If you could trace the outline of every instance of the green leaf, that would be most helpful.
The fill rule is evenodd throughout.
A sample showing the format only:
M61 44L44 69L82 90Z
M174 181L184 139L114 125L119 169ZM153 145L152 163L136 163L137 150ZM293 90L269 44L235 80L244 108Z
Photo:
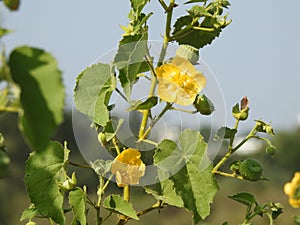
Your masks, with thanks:
M210 14L204 6L195 5L197 6L193 6L190 10L186 11L194 18L198 18L199 16L199 18L205 16L211 17L212 16L211 13Z
M51 55L43 50L26 46L15 48L10 55L9 64L13 80L20 86L21 90L20 100L23 110L19 116L19 126L25 136L35 151L42 151L48 143L49 139L63 120L64 96L64 86L62 82L62 73L58 68L57 63Z
M33 205L32 205L28 208L27 208L24 210L20 219L20 221L28 220L35 217L39 212L38 212L37 208Z
M115 78L112 73L110 65L106 64L98 63L87 68L77 77L77 81L76 86L74 92L74 99L76 108L81 112L85 114L94 122L104 127L109 120L109 113L108 109L109 99L113 90L115 89Z
M74 215L76 220L82 225L86 225L86 200L87 196L86 195L86 191L81 189L82 188L76 188L75 190L70 192L69 195L69 202L73 210Z
M137 75L145 71L145 62L144 58L147 52L147 32L142 34L137 34L129 36L124 36L122 40L119 42L119 46L118 51L114 59L114 65L118 68L119 72L119 78L127 99L130 100L131 90L132 92L132 87L137 78Z
M235 117L235 115L240 113L240 107L238 102L237 104L233 106L232 111L233 116Z
M131 7L137 15L139 15L144 7L147 3L150 0L130 0L131 4Z
M193 21L193 17L189 15L181 17L175 22L173 35L175 39L180 45L185 44L190 45L196 48L202 48L206 45L211 44L214 39L219 36L222 30L222 28L215 28L212 23L210 18L208 17L204 19L201 23L201 28L205 28L202 30L196 30L192 28L194 26L199 27L199 23L198 22L192 25ZM178 35L181 31L186 30L184 35ZM188 29L186 28L189 27Z
M179 138L178 144L170 140L164 140L159 144L154 157L154 162L159 170L159 179L164 180L168 178L167 175L169 175L169 178L173 183L176 193L182 200L185 208L193 212L194 216L194 223L196 223L210 214L210 203L212 203L213 198L218 189L217 183L215 181L211 172L212 168L212 163L207 156L206 153L207 146L199 132L189 129L185 129L182 133ZM171 176L174 169L180 169L177 173Z
M182 199L180 195L177 194L175 189L174 187L174 183L172 180L168 179L166 179L155 185L151 186L144 187L146 193L153 195L157 200L160 200L170 205L182 208L184 208L184 204ZM159 171L160 175L158 176L162 177L164 176L160 173L164 173L161 171Z
M136 220L140 220L139 219L136 214L137 214L135 210L133 209L132 204L124 200L121 196L117 195L109 195L108 197L104 199L103 203L103 207L113 212L116 212L129 217Z
M218 130L216 134L215 139L233 139L235 135L237 132L237 130L236 129L232 129L227 127L222 127L219 129Z
M64 168L66 162L68 158L69 150L63 147L60 143L56 142L49 142L46 148L41 152L35 152L31 153L29 158L26 163L25 176L25 182L31 201L42 215L52 218L55 222L61 225L65 225L65 220L63 212L63 203L64 197L59 188L58 183L63 181L67 179L66 174Z
M243 193L238 193L232 196L227 196L232 199L249 207L250 207L254 204L256 204L256 200L255 197L251 194L250 193L242 192Z
M131 102L131 106L126 110L128 111L139 110L143 110L152 108L153 107L157 104L158 100L158 98L154 96L151 97L147 99L143 102L140 100Z
M0 27L0 38L12 32L14 31L10 30Z
M122 119L119 119L117 124L115 126L114 124L115 120L112 120L108 122L104 128L103 132L105 133L105 138L106 142L109 142L112 138L116 136L117 133L121 127L124 121L124 119L120 118Z
M222 0L222 3L221 3L224 8L227 8L231 5L229 1L225 0Z
M300 225L300 215L297 215L293 217L294 223L298 225Z
M130 14L129 15L129 19L132 21L126 26L121 26L121 29L124 30L125 34L124 32L123 36L134 36L132 35L147 33L148 27L146 24L146 23L148 20L153 14L152 12L148 14L147 15L143 13L139 14L135 14L132 10ZM145 65L147 65L146 63Z
M108 173L109 171L110 173L112 162L114 161L110 160L96 159L98 160L96 160L92 162L90 162L92 168L93 168L97 175L106 176L104 175Z

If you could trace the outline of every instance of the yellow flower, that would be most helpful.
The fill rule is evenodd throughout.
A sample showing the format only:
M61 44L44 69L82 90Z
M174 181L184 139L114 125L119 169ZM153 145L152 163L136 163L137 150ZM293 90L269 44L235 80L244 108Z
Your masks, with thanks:
M117 184L119 187L123 187L126 185L134 185L139 183L140 178L144 175L145 171L145 165L140 158L141 156L140 152L136 149L128 148L120 153L115 159L112 165L111 169L112 173L116 175L116 180Z
M285 184L284 189L285 194L289 196L289 203L292 207L296 208L300 207L300 172L296 172L291 182Z
M193 103L195 99L197 94L205 87L206 83L206 79L201 72L197 71L193 65L187 60L183 58L177 56L172 59L171 63L167 63L155 69L158 81L158 94L161 99L167 102L173 102L177 104L185 106L189 105Z

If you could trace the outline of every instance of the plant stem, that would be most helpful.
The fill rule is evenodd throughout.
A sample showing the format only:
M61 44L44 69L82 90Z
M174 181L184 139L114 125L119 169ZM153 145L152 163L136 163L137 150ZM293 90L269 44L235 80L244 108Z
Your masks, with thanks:
M125 95L117 88L115 89L118 94L127 102L127 99Z
M232 154L230 150L225 154L225 155L216 165L212 170L212 174L213 173L215 174L219 172L218 170L227 160L231 155Z
M125 185L123 189L123 199L128 202L130 201L130 189L129 185ZM119 218L120 218L118 224L118 225L122 225L126 224L129 218L128 217L124 215L120 215Z
M159 144L155 142L148 139L142 139L141 141L152 145L156 146Z
M100 212L101 206L100 208L101 202L101 201L104 191L103 187L104 185L104 178L105 177L99 176L99 187L97 192L98 198L97 204L95 208L96 209L97 225L100 225L102 222L101 214Z
M138 218L139 217L148 213L156 209L161 209L165 207L167 205L160 201L157 201L155 204L150 207L143 210L137 213ZM124 220L127 222L131 219L130 217L126 217ZM120 225L122 224L117 224Z
M227 177L237 178L238 179L243 180L245 179L241 176L233 173L231 174L219 171L214 171L216 172L212 172L215 174Z
M161 203L161 201L159 201L150 207L146 209L144 209L144 210L137 213L137 216L141 216L146 214L147 213L152 211L156 209L159 209L164 208L164 205L165 204Z
M163 0L158 0L161 5L164 9L166 12L168 9L168 7Z
M18 107L4 106L5 107L0 107L0 113L3 112L19 112L19 108Z
M235 134L230 140L228 150L224 157L220 160L214 168L213 167L212 173L217 173L219 168L223 165L232 154L234 152L233 149L233 144L235 136ZM233 129L237 130L239 123L240 120L238 119L237 118Z
M150 109L148 109L143 111L143 115L139 132L139 139L141 139L141 137L146 137L145 132L146 126L147 124L150 111ZM151 84L149 92L148 97L149 98L153 96L155 91L157 81L156 80L155 74L152 71L151 74Z
M193 110L187 110L179 108L176 108L172 107L171 110L174 110L186 113L193 114L197 113L198 111L197 110L191 111Z
M99 207L101 203L101 201L104 191L104 177L100 176L99 177L99 187L97 192L98 198L97 206Z
M232 149L232 153L233 153L239 149L242 145L250 139L254 137L255 137L255 135L257 132L257 125L255 125L251 131L249 133L238 145L233 148Z
M163 44L157 65L158 67L161 66L164 60L169 41L170 41L171 23L172 19L173 9L175 5L175 0L170 0L170 3L167 9L165 4L163 1L159 0L159 1L163 6L165 9L167 13L167 17L166 22L164 39ZM151 131L148 131L146 135L145 132L148 120L150 109L148 109L143 111L143 115L139 132L139 140L143 140L148 134ZM154 72L153 67L152 65L151 74L151 84L148 96L148 98L152 97L154 94L157 82L157 80L155 74L155 70Z
M117 143L117 141L115 135L112 139L112 141L118 155L120 154L120 149Z
M164 60L169 41L170 41L171 23L172 19L173 11L175 4L175 0L170 0L170 3L166 10L167 14L166 24L165 28L165 32L163 45L161 50L160 55L157 66L161 66Z
M144 140L150 132L153 127L160 119L168 110L172 108L172 103L167 102L166 105L160 113L151 123L148 128L144 133L139 139L138 142L140 142Z
M49 221L51 225L54 225L53 221L50 217L49 220Z
M80 167L81 168L92 169L93 171L93 168L92 167L88 165L84 165L75 163L68 160L67 163L73 166Z

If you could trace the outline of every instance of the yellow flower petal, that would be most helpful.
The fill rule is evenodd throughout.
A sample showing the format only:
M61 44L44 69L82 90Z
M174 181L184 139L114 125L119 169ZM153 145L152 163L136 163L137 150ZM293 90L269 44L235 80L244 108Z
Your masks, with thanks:
M116 180L118 187L122 187L126 185L134 185L139 183L140 178L144 175L145 171L145 165L140 158L141 156L140 152L136 149L128 148L120 153L115 159L112 165L111 169L112 173L116 175Z
M292 184L293 183L286 183L284 187L284 191L286 195L290 196L293 195L293 194L295 190Z
M289 203L292 207L296 208L300 207L300 201L292 198L289 199Z
M300 172L296 172L291 182L286 183L284 186L284 190L285 194L289 197L289 203L292 207L296 208L300 207L300 200L299 193L297 193L300 187Z
M174 102L180 105L186 106L192 104L195 99L197 94L205 87L206 83L206 79L202 73L198 72L190 62L180 57L174 57L171 62L156 68L156 73L158 81L158 94L161 99L168 102Z

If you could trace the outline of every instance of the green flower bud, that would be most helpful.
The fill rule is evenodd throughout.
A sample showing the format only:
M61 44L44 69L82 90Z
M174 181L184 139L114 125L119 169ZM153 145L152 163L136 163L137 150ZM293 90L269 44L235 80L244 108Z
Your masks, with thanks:
M77 183L77 179L74 171L72 174L72 177L71 178L67 177L67 179L59 186L64 190L68 191L72 190L76 187Z
M247 159L241 162L239 167L239 171L241 175L244 179L252 181L256 181L261 180L262 176L262 173L263 169L260 163L253 159Z
M259 132L268 133L266 134L274 135L274 133L273 129L271 125L264 122L260 120L256 120L256 131Z
M213 104L210 99L208 99L204 94L202 95L197 95L195 100L193 104L196 109L203 115L210 115L215 109L214 105Z
M106 138L106 136L104 132L100 132L98 135L98 139L99 143L103 146L107 143Z
M272 145L270 145L266 147L266 153L271 156L274 156L276 152L276 147Z
M4 0L4 3L7 7L8 8L13 11L18 9L19 8L20 0Z
M241 107L238 103L233 107L232 112L232 114L235 119L240 120L242 121L247 119L249 114L249 109L250 109L248 105L249 105L249 102L246 96L241 100Z
M188 45L180 45L176 52L176 56L183 58L189 61L194 65L197 64L197 63L199 59L199 50L196 48L192 46Z

